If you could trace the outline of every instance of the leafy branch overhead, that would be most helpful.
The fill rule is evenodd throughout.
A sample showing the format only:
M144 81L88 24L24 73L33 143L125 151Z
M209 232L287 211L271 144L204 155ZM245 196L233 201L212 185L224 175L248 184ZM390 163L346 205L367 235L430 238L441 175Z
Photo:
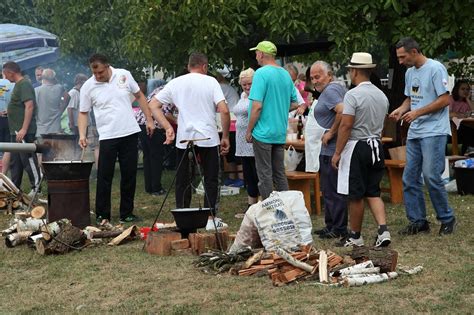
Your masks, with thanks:
M346 62L352 52L364 50L372 52L382 52L378 60L386 59L388 48L403 36L413 36L420 42L426 55L436 57L444 54L449 50L457 53L460 57L474 54L474 40L471 16L473 0L430 1L414 0L362 0L358 1L338 0L303 0L295 2L283 0L211 0L162 1L158 0L39 0L31 2L25 0L21 10L12 0L5 0L0 3L0 9L15 11L10 15L23 24L29 21L60 36L63 53L77 56L86 62L88 54L99 51L108 54L116 65L136 69L151 65L171 73L182 70L190 51L202 51L208 54L213 65L232 62L237 67L254 63L254 55L247 50L263 39L268 39L280 44L289 43L302 34L311 39L327 37L334 45L324 58L331 61Z

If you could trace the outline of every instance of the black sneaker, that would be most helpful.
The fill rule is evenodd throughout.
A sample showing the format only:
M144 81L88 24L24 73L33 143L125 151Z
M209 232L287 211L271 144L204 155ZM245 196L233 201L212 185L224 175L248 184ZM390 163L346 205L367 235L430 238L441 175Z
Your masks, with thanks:
M320 236L318 237L322 239L326 239L341 238L347 236L347 232L340 232L330 231L330 232L318 235Z
M139 217L133 214L132 214L124 218L122 218L118 221L123 224L125 223L140 222L143 220Z
M429 221L424 221L424 223L422 224L411 223L407 226L398 232L398 234L403 235L414 235L422 232L425 233L429 233L430 231Z
M166 194L166 190L162 189L160 190L159 191L150 193L152 196L161 196Z
M442 223L439 231L439 235L444 235L451 234L453 233L455 228L456 222L455 218L453 218L450 222L446 223Z
M325 234L330 232L330 231L326 226L325 228L317 230L314 231L314 234L320 235Z

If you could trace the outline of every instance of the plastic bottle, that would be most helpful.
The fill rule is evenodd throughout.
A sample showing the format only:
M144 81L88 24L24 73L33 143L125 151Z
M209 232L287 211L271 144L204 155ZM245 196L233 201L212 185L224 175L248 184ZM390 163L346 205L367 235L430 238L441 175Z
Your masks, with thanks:
M304 125L303 126L302 116L300 115L298 119L297 128L297 136L298 140L302 138L303 131Z

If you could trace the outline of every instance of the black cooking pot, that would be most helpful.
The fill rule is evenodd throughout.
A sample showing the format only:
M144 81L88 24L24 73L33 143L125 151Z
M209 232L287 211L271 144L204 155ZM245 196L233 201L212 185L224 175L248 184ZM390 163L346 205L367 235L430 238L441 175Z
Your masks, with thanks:
M181 231L192 231L198 228L203 228L206 226L210 212L210 208L182 208L180 209L175 209L171 210L177 226Z
M74 180L89 179L90 174L92 166L95 163L91 161L43 161L42 163L46 176L47 180Z

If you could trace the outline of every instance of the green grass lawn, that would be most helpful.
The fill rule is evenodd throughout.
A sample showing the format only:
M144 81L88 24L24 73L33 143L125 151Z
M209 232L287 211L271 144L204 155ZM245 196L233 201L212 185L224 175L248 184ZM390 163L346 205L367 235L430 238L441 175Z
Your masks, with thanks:
M329 288L310 285L304 282L279 288L273 287L270 279L263 277L241 277L226 275L212 276L201 273L192 266L193 257L161 257L149 255L141 251L143 242L137 241L116 247L98 246L60 256L40 256L25 246L9 249L2 243L0 247L0 313L164 313L168 314L221 313L406 313L472 313L474 308L474 240L472 230L473 226L474 196L461 196L450 193L449 202L454 207L459 224L454 235L440 237L437 233L440 226L428 201L429 220L433 223L431 234L402 237L395 233L407 223L403 206L386 203L388 223L392 233L392 248L399 252L399 264L409 266L424 265L424 272L416 276L399 278L389 282L355 288ZM139 170L135 203L135 213L143 217L143 226L151 224L164 198L144 194L143 181L143 170ZM235 233L240 225L240 220L234 218L234 213L246 208L246 193L241 189L241 195L222 197L220 205L221 216L229 225L230 231ZM118 223L119 177L118 171L115 178L112 199L112 223ZM362 234L368 243L376 233L376 227L371 214L367 210ZM174 207L174 194L169 195L160 221L173 221L169 210ZM341 254L348 250L333 247L333 241L322 241L315 237L315 245L319 248L330 248ZM164 186L168 187L175 172L166 171L164 175ZM323 227L323 216L313 216L314 228ZM11 217L0 213L0 227L6 227ZM91 204L93 209L95 196L95 183L91 183Z

